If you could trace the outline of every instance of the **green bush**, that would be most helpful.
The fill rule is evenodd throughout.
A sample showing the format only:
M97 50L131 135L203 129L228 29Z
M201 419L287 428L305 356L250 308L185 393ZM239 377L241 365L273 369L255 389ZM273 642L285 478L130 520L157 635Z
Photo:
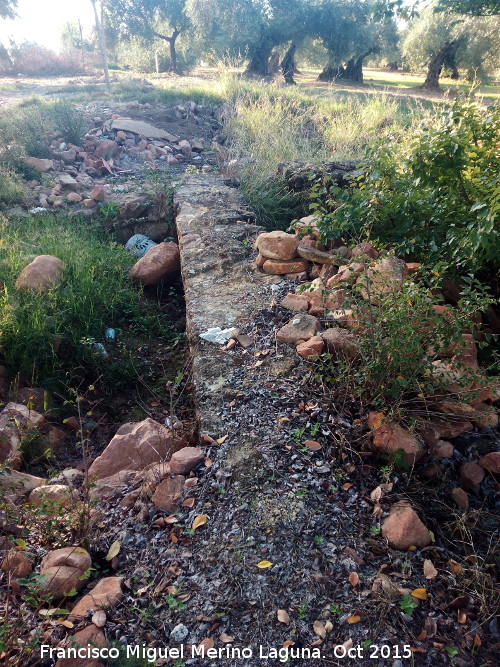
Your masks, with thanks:
M0 250L0 341L5 362L11 373L21 371L48 385L51 380L62 381L67 373L82 376L109 371L113 360L104 358L97 353L92 343L103 341L105 327L116 327L140 314L140 292L133 288L127 276L127 271L134 261L125 249L109 241L98 227L91 226L88 221L70 220L49 215L28 219L0 219L0 231L2 242ZM22 268L38 254L48 254L56 256L64 262L63 282L60 287L42 295L16 291L14 284ZM125 363L122 369L112 369L117 378L127 372ZM54 349L55 341L60 341L59 352Z
M318 179L313 194L312 212L318 213L323 238L361 236L392 245L398 253L429 264L437 265L451 273L496 271L500 266L500 174L498 167L498 147L500 140L500 108L485 108L469 100L457 100L440 111L428 116L398 140L375 139L368 145L360 168L363 174L350 190L343 191L326 179Z
M85 131L82 115L78 113L74 105L65 100L58 100L51 105L48 110L50 116L53 122L54 129L59 132L62 137L65 141L76 145L80 144Z

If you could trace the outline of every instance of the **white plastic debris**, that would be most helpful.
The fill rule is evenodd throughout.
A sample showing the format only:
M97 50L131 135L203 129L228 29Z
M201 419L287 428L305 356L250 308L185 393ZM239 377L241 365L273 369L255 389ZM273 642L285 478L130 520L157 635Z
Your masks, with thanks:
M200 334L200 338L209 342L222 345L232 338L238 335L238 330L234 328L230 328L222 330L220 327L209 328L205 333Z
M40 207L36 207L29 210L29 213L33 215L35 214L47 212L48 209L44 207L38 206Z
M142 257L153 247L157 245L157 244L146 236L141 234L135 234L126 242L125 248L134 254L138 259Z

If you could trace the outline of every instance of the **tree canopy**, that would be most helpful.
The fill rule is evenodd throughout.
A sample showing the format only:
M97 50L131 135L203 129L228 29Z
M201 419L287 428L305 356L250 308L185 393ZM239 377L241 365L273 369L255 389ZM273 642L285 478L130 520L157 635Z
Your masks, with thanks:
M9 19L15 18L17 5L17 0L0 0L0 18Z

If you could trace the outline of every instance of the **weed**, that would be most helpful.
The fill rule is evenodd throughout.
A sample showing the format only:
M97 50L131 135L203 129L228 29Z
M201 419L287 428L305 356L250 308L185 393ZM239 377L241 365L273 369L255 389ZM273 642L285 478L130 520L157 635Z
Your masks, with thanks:
M119 210L119 205L115 202L99 202L98 209L99 213L103 220L107 222L116 220L118 216Z
M0 165L0 210L4 208L20 204L25 200L25 192L22 181L18 173L12 168Z
M79 145L85 132L84 125L81 114L76 110L75 106L66 100L58 100L49 107L49 113L52 119L54 125L54 129L59 133L66 142Z
M400 608L406 616L412 617L413 614L418 605L409 593L406 593L403 597L399 602Z

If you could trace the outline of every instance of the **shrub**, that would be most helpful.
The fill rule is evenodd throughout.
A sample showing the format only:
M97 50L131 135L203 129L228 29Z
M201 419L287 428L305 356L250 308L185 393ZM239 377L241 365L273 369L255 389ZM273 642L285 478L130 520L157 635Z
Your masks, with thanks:
M17 173L6 167L0 165L0 209L6 206L11 206L22 203L25 197L25 193L21 179Z
M49 114L52 119L54 125L54 129L59 132L65 141L74 144L78 145L82 139L84 132L84 125L82 117L77 111L74 105L64 100L58 100L51 105L48 110Z
M123 320L138 314L140 293L133 288L127 277L127 270L134 261L126 250L110 241L99 228L77 219L68 220L52 216L40 216L36 218L1 220L0 281L2 288L0 295L0 338L4 360L12 373L20 371L46 383L64 380L66 372L82 376L92 373L108 372L113 361L100 356L93 343L103 341L105 327L119 327ZM16 291L14 284L22 268L30 261L31 255L48 254L59 257L65 264L62 286L43 295ZM121 379L128 370L123 363ZM57 342L61 345L56 354ZM121 375L118 367L117 380Z
M38 44L29 42L24 42L20 44L12 46L9 50L10 62L5 62L2 69L2 73L10 73L15 75L22 74L26 76L52 76L73 75L81 72L81 64L75 59L67 55L59 55L52 51Z
M375 139L367 146L361 168L363 172L351 190L343 191L326 179L319 178L314 189L311 208L319 217L323 238L366 236L378 241L391 244L399 254L411 255L418 261L437 264L451 273L496 271L500 266L500 175L498 169L498 146L500 139L500 109L483 107L469 100L457 100L439 111L428 116L399 140L388 143L386 139Z

